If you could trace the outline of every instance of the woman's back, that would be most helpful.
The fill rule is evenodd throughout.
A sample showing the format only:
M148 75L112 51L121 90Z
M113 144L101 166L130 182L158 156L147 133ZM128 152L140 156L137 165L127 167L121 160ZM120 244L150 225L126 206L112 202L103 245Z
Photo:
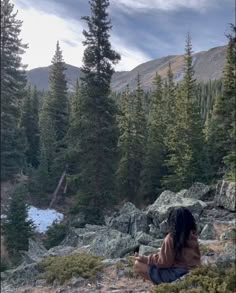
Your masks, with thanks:
M185 247L183 247L181 254L179 257L175 258L175 261L174 266L177 267L184 267L188 269L192 269L197 267L200 266L201 257L200 252L197 236L195 234L191 233L188 241L187 242L187 246Z
M201 259L197 236L192 233L191 233L188 241L187 242L187 246L183 247L181 254L177 257L175 251L174 246L174 242L173 238L170 233L169 233L164 240L160 253L156 255L150 255L148 258L148 264L151 264L156 265L160 268L171 268L177 267L181 268L192 269L198 267L200 264L200 257Z

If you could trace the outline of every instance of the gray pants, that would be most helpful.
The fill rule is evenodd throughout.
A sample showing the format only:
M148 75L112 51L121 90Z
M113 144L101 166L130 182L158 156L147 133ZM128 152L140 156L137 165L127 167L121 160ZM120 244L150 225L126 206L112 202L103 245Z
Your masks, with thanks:
M187 269L183 268L158 268L158 267L154 265L150 265L152 266L149 266L148 274L150 279L153 283L157 285L161 283L169 283L174 281L178 279L189 272Z

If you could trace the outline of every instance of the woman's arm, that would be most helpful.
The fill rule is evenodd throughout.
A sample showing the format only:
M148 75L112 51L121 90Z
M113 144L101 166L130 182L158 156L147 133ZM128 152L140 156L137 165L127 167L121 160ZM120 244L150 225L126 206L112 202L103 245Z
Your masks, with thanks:
M149 255L148 258L148 264L151 265L155 265L159 267L160 268L166 268L170 267L174 264L175 258L175 253L173 239L170 235L169 233L164 240L164 241L159 254Z

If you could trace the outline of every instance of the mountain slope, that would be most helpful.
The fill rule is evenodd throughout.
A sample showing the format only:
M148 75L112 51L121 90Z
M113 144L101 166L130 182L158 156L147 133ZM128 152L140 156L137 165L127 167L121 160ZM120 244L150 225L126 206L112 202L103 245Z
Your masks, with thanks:
M171 64L174 75L176 81L182 80L183 75L184 59L184 55L174 55L160 58L141 64L130 71L118 72L114 73L112 81L112 91L122 91L129 83L130 89L134 89L136 85L136 78L138 73L140 73L143 87L146 91L152 87L152 82L157 71L162 77L166 77L169 61ZM221 78L224 66L226 55L226 46L221 46L205 51L200 52L193 55L193 60L195 72L195 78L200 81L212 80ZM48 90L48 83L49 67L42 67L33 69L27 72L28 84L36 85L39 90ZM69 90L73 91L76 80L81 76L81 72L80 68L71 65L67 65L66 75L67 77Z

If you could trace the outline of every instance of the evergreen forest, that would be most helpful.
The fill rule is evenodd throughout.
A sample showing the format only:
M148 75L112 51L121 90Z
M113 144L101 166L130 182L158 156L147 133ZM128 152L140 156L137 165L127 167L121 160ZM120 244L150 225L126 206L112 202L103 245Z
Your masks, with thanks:
M55 53L51 60L48 92L41 92L26 81L26 65L22 64L22 57L28 46L22 43L20 36L22 24L11 0L1 0L1 182L13 180L20 175L27 176L26 191L38 206L48 207L58 195L71 200L70 213L75 214L84 213L86 223L99 224L104 223L104 213L124 201L130 201L140 206L150 203L165 189L177 191L183 188L188 188L195 182L211 184L222 178L234 180L236 159L235 152L236 50L235 25L228 26L225 41L227 45L227 54L221 79L198 83L194 76L192 44L194 40L186 31L186 43L182 44L185 57L184 75L182 81L175 81L170 62L167 76L163 77L156 73L151 91L144 91L142 85L142 76L138 74L136 80L136 90L130 90L128 83L124 92L111 92L111 80L115 66L122 57L113 49L110 38L112 25L108 12L109 0L90 0L90 16L83 17L86 28L83 32L84 53L82 71L83 77L77 80L74 93L69 92L65 73L66 69L63 52L58 41L55 45ZM23 200L17 194L13 197L11 208L13 219L5 228L8 241L12 243L11 237L14 226L14 214L22 213L21 221L25 221L27 205L22 205ZM24 227L26 238L31 234L33 224L28 222ZM20 251L25 243L21 242L20 247L12 246Z

